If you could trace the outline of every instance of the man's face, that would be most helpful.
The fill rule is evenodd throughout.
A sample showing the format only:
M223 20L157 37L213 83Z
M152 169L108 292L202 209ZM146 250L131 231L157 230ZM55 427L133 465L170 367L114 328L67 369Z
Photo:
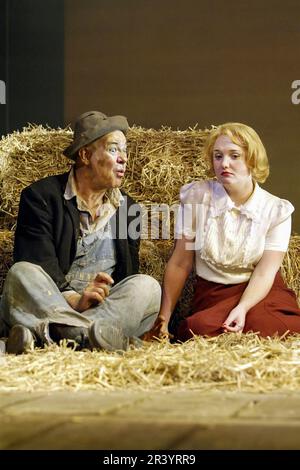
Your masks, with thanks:
M91 154L88 165L91 171L91 175L94 187L99 190L119 187L122 183L126 168L127 156L126 137L121 131L117 130L110 133L104 136L98 140L92 145Z

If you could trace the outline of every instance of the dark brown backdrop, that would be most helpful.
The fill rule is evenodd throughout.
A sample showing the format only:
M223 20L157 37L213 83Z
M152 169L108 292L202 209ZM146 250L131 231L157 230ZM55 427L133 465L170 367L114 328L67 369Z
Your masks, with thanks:
M271 165L271 175L264 187L274 193L291 201L296 207L293 229L300 233L300 209L298 176L300 165L299 137L300 105L293 105L291 100L293 80L300 79L300 26L300 0L273 1L247 0L133 0L65 0L65 123L70 122L77 115L89 109L98 109L109 114L122 113L127 115L131 124L157 128L163 125L184 129L197 123L201 128L227 121L238 121L247 123L256 129L267 147Z

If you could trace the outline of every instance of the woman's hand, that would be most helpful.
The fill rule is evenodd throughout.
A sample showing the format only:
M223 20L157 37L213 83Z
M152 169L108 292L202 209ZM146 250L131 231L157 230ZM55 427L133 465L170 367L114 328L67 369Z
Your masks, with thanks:
M147 335L145 339L146 340L152 340L156 338L159 339L170 339L174 337L170 334L168 330L168 322L162 314L159 314L153 326L150 331L145 334Z
M114 283L113 279L107 273L103 272L99 272L93 281L91 281L81 295L79 294L75 294L66 299L73 309L79 312L83 312L88 309L101 303L102 303L109 294L109 285Z
M247 311L240 305L237 305L230 313L229 315L223 324L224 333L225 332L242 332L245 325Z
M237 332L242 331L245 325L246 315L249 310L267 296L273 284L275 276L279 269L284 257L284 252L265 250L262 257L256 266L250 278L248 285L243 294L238 304L230 313L223 325L224 331L229 332Z

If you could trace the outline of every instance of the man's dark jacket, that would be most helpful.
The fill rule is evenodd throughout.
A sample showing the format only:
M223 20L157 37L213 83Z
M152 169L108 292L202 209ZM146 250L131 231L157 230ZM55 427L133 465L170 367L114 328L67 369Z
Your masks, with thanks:
M75 197L70 200L65 200L64 195L69 173L51 176L38 181L23 190L21 196L15 237L14 254L14 262L27 261L41 266L50 275L61 291L67 287L67 282L65 278L75 257L78 238L80 234L80 220ZM138 273L139 267L138 249L139 251L140 210L139 206L132 207L131 211L136 213L128 217L130 207L136 203L128 196L124 194L125 203L119 207L116 213L111 220L115 234L115 243L117 263L115 271L112 276L116 283L130 275ZM131 222L136 228L137 235L129 236L127 228ZM120 237L119 228L123 232Z

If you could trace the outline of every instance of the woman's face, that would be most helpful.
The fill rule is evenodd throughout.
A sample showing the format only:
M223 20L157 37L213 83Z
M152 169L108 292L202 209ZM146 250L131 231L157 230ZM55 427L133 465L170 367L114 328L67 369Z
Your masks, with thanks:
M240 146L232 142L230 138L226 135L221 135L216 139L213 149L213 168L218 181L226 187L231 185L242 186L246 184L252 183L252 179L251 174L246 162L244 149Z

